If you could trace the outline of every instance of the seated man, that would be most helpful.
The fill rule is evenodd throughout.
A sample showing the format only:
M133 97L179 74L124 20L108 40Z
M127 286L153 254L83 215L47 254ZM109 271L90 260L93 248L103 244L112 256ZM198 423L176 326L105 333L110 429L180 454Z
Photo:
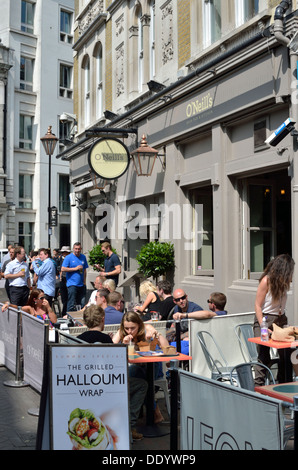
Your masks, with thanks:
M173 317L175 320L190 319L204 319L211 318L217 316L225 315L228 313L224 309L227 300L225 294L218 292L211 293L207 302L209 303L210 310L205 310L193 311L189 313L174 313Z
M106 288L100 288L99 290L98 288L95 298L96 304L103 308L105 310L108 306L108 297L110 293L110 291Z
M108 305L105 309L105 325L112 324L120 324L122 319L123 314L122 309L122 302L123 298L121 293L116 291L109 293L107 301Z
M173 300L176 305L174 309L174 314L177 313L181 313L188 314L192 312L204 310L199 305L193 302L188 300L188 297L186 293L182 289L178 288L173 293ZM186 321L182 321L181 324L181 332L186 332L188 329L188 322Z
M157 291L160 298L163 299L162 301L160 310L161 320L167 320L169 314L173 309L176 305L174 302L172 294L172 286L170 282L166 280L162 280L157 283Z

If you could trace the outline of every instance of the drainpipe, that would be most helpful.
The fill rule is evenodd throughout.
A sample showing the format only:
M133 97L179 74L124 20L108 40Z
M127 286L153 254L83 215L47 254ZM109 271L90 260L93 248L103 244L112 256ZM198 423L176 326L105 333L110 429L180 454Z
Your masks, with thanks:
M291 177L292 205L292 255L297 267L298 253L298 181L298 154L297 137L293 134L293 157L289 169L289 173ZM293 49L289 49L290 70L291 92L290 116L296 123L296 129L298 125L298 109L296 101L297 91L298 86L297 81L297 53ZM286 11L290 8L292 1L282 1L276 8L274 19L274 34L278 42L287 47L290 42L290 38L286 37L284 33L284 20ZM297 310L298 300L298 289L294 280L292 284L293 300L293 315L294 325L298 320L298 314Z

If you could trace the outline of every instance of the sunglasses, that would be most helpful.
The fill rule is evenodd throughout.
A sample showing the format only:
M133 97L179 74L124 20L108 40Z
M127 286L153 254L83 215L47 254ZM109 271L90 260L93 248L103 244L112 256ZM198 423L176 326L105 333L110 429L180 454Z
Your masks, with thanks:
M45 299L44 295L43 297L38 298L38 300L44 300Z
M208 303L213 303L213 301L208 299L207 302Z
M187 296L185 295L179 298L175 298L177 299L173 298L174 303L175 302L178 302L182 300L185 300Z

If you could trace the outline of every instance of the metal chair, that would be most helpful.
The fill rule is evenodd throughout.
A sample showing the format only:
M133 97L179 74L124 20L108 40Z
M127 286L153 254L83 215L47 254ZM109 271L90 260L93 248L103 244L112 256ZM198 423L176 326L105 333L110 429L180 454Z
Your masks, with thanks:
M206 331L201 331L196 333L206 360L206 362L211 372L211 378L215 380L230 380L230 374L233 367L228 364L219 346L214 338L212 334ZM207 337L214 351L215 350L217 354L217 358L215 359L210 352L210 348L209 350L206 343ZM235 374L236 377L236 371Z
M166 376L166 367L165 363L162 363L163 367L163 371L164 375L161 377L155 380L154 381L154 385L157 386L163 391L166 405L167 410L169 417L170 415L170 408L171 410L170 402L168 386L168 382Z
M266 384L269 384L271 379L271 383L275 384L275 380L272 371L265 365L259 362L255 361L250 361L252 362L242 363L237 365L232 368L230 375L230 381L232 385L235 380L235 371L236 373L236 381L240 387L254 392L255 386L253 374L253 367L258 366L264 368L266 372ZM269 375L270 379L268 379Z
M235 333L238 339L241 350L245 353L249 360L249 362L258 362L258 352L256 344L249 341L248 342L248 338L254 337L254 333L253 328L251 324L239 324L234 327ZM271 359L270 366L277 365L280 359L276 357Z
M254 336L253 328L251 324L239 324L234 327L234 330L239 342L240 347L242 351L242 352L246 352L250 362L257 362L258 358L258 354L256 344L248 341L248 337L249 338L255 337Z

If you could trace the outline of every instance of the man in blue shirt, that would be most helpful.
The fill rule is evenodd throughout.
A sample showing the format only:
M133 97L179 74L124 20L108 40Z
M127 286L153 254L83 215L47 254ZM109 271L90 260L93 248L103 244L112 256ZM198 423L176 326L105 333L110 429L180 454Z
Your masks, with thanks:
M76 242L73 246L73 253L72 253L65 257L61 269L62 272L66 272L66 285L68 290L68 294L67 311L76 311L76 305L80 305L82 309L85 304L86 290L86 271L89 266L85 255L81 253L82 248L80 242Z
M112 250L110 243L105 242L101 244L102 253L107 257L104 261L104 268L100 267L100 265L94 265L101 271L100 275L106 277L106 279L110 279L114 280L116 288L118 284L119 275L121 272L121 263L119 258Z
M122 306L123 298L121 293L114 291L109 294L107 300L107 306L105 309L105 325L114 324L120 324L123 316Z
M207 302L210 310L203 310L201 309L197 311L196 310L192 310L187 313L174 313L173 317L175 320L192 319L199 319L197 320L211 318L217 316L227 315L227 311L224 310L227 300L225 294L218 292L211 293Z
M55 295L56 273L56 268L54 263L51 258L51 254L49 249L41 248L39 251L39 256L32 259L32 266L35 273L38 277L37 283L37 287L43 291L51 307L52 305L52 300ZM43 264L39 265L38 260L40 260Z
M184 290L177 288L173 293L173 300L176 305L174 309L174 314L180 312L178 313L183 313L187 314L191 312L203 310L202 307L195 303L188 300L188 296L186 294ZM184 332L188 330L188 322L186 321L181 321L181 331Z

